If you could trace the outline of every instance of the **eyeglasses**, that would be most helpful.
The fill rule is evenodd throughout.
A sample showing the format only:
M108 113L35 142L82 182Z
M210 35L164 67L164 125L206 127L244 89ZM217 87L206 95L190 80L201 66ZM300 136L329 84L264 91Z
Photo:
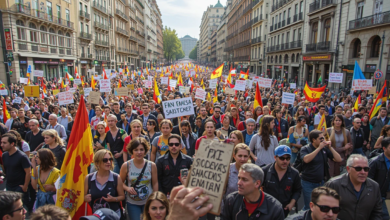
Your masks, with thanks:
M176 147L180 146L180 143L169 143L168 145L172 147L172 146L176 146Z
M103 160L103 163L107 163L108 161L113 162L113 158L103 158L102 162Z
M338 214L340 212L341 208L339 207L332 207L321 205L319 205L313 202L313 204L314 204L319 207L320 211L326 213L328 213L331 209L334 214Z
M359 172L363 170L365 171L363 172L369 172L370 168L371 167L358 167L360 166L357 167L349 166L353 168L358 172Z
M290 161L291 157L277 157L281 160L284 161L287 160L285 161Z
M33 114L39 115L41 113L35 113Z
M9 214L23 210L23 214L27 213L26 209L22 206L22 207L19 208L9 212L7 213Z
M320 138L318 139L322 141L326 138L322 137Z
M220 113L220 111L215 111L215 113Z

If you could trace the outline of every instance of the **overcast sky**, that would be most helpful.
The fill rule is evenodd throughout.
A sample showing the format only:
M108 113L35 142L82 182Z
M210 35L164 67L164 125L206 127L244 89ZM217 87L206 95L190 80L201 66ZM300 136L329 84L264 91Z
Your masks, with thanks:
M219 0L157 0L157 3L161 11L162 15L163 27L167 26L175 29L178 34L179 39L180 38L188 34L192 37L199 39L200 25L202 16L208 5L215 5ZM220 2L225 6L226 2L223 0Z

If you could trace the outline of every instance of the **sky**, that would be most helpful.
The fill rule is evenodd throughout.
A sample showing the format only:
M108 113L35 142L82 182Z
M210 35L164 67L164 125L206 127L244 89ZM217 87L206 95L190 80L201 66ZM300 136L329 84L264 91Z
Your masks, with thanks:
M189 35L192 37L199 39L200 25L202 17L204 11L206 11L208 5L215 5L219 0L156 0L162 14L162 20L164 28L166 26L176 30L179 38ZM222 0L221 2L225 7L226 2Z

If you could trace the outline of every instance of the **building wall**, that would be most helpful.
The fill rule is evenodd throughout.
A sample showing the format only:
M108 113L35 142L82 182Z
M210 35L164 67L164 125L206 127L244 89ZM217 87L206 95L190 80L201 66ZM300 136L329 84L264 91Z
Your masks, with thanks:
M253 4L252 13L252 28L251 51L251 68L250 72L255 73L253 74L260 75L266 72L265 51L266 41L266 37L268 33L267 23L268 19L268 11L269 7L265 7L269 4L269 0L260 0L262 1L257 1Z
M185 54L185 57L188 58L190 53L194 47L195 47L197 43L197 39L191 37L187 35L184 37L179 39L181 42L182 48Z

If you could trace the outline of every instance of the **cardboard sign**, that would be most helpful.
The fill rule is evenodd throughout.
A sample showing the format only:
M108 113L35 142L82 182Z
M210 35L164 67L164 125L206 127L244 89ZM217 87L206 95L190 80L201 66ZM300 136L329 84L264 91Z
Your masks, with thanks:
M74 103L73 94L71 91L66 91L68 92L62 92L58 93L58 101L59 105L63 105L70 104Z
M179 86L179 92L183 94L185 93L185 87L183 86Z
M235 90L231 88L226 87L225 89L225 93L231 95L235 95Z
M290 83L290 89L296 89L296 83Z
M210 202L214 206L209 212L215 215L219 215L221 210L220 209L221 204L227 182L228 181L230 164L232 158L234 145L221 142L217 140L212 140L202 139L200 145L193 163L186 184L186 186L190 188L197 187L203 188L210 199L203 205L207 206Z
M204 101L205 101L206 93L207 95L206 91L200 88L197 88L196 90L195 97L196 99L200 99Z
M28 97L39 97L40 93L39 92L39 86L24 86L25 96Z
M244 80L237 80L235 85L234 90L243 91L245 91L246 83L246 81Z
M58 94L60 91L59 89L54 89L56 90L52 90L54 96Z
M133 89L134 91L134 84L130 84L126 86L128 87L127 88L132 91Z
M295 98L295 94L293 93L291 93L283 92L282 97L282 102L280 103L285 104L289 104L293 105L294 103Z
M177 80L169 80L169 86L173 88L176 88L177 82Z
M111 92L111 84L109 79L104 79L100 80L100 92Z
M246 80L246 87L250 89L253 87L253 80L248 80L250 79Z
M170 78L166 77L161 77L161 84L164 85L168 85L168 79Z
M100 92L91 91L90 93L89 91L88 102L88 103L95 104L99 104L100 98Z
M185 93L187 94L191 93L190 92L191 87L185 87Z
M28 78L26 78L20 77L20 83L25 84L27 85L28 83Z
M329 73L329 81L327 82L332 83L342 83L343 79L343 73Z
M85 96L89 96L89 95L92 90L92 88L90 87L88 88L84 88L84 94Z
M149 80L144 80L144 84L146 88L152 88L152 84L153 82Z
M0 90L0 95L8 95L8 90L4 89Z
M43 70L34 70L33 72L33 76L36 77L43 77Z
M82 84L81 79L74 79L74 83L75 85L79 85Z
M173 118L190 115L194 115L194 109L191 96L186 98L178 99L176 99L167 101L163 101L162 104L164 112L165 118L168 119Z
M15 100L14 98L13 103L21 104L22 98L20 97L15 97Z
M217 78L209 80L209 88L211 89L215 89L217 85L218 79L219 78Z
M368 92L368 94L374 94L372 95L376 94L376 86L373 86Z
M128 88L124 87L120 87L122 88L115 88L115 92L117 96L128 96Z
M272 85L272 79L264 78L260 77L258 83L259 83L259 87L268 88L270 88Z
M366 79L364 80L360 79L356 79L358 80L353 80L352 87L353 90L370 90L372 87L372 79Z

